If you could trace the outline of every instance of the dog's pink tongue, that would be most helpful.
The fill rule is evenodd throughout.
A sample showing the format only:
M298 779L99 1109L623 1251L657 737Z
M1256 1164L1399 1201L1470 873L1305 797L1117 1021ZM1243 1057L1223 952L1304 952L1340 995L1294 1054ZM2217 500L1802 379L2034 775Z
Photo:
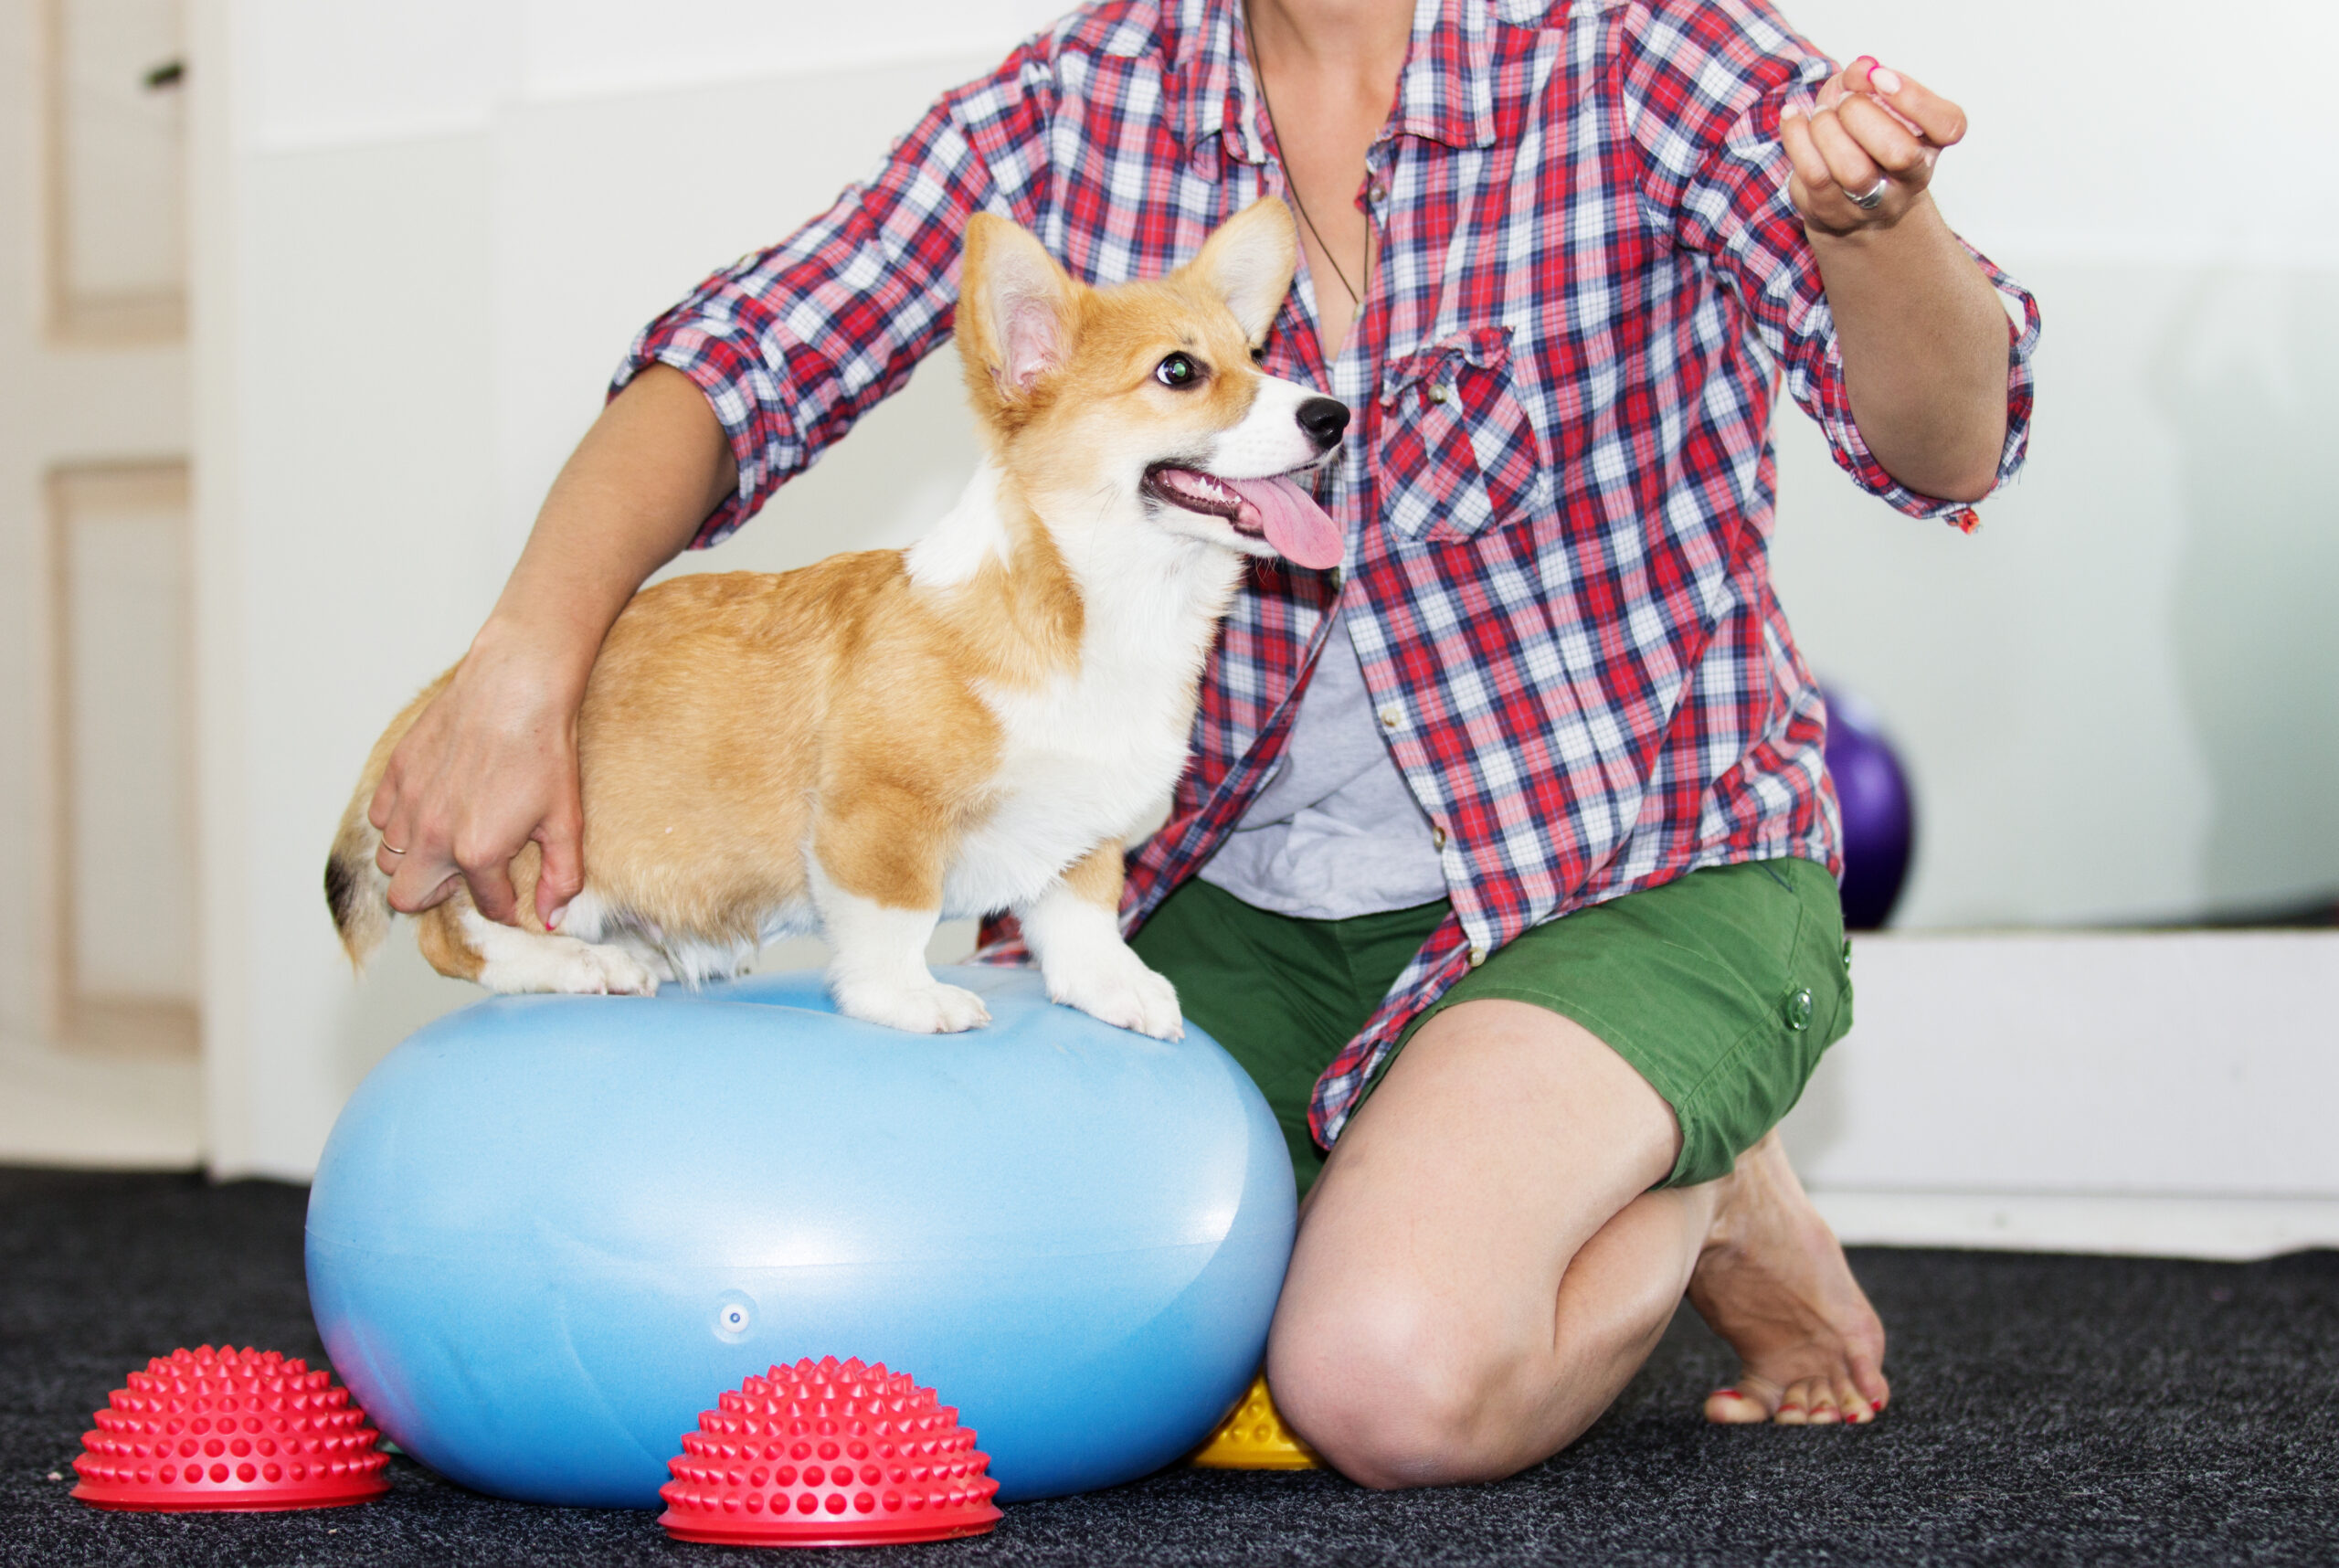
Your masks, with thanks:
M1339 527L1302 487L1287 477L1225 481L1244 501L1244 520L1261 527L1268 542L1283 556L1298 565L1316 569L1328 569L1340 565L1344 545Z

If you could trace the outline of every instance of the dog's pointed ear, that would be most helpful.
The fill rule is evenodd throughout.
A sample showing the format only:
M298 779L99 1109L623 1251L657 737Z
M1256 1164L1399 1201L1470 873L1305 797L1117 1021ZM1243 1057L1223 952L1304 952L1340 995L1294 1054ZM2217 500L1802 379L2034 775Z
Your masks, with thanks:
M1025 398L1042 377L1063 365L1070 355L1075 313L1075 285L1032 235L1014 222L984 212L970 217L965 233L959 299L955 327L963 355L982 368L1000 393L1014 399Z
M1269 196L1254 203L1213 232L1189 270L1223 299L1253 344L1264 341L1292 286L1298 257L1296 229L1288 208L1282 200Z

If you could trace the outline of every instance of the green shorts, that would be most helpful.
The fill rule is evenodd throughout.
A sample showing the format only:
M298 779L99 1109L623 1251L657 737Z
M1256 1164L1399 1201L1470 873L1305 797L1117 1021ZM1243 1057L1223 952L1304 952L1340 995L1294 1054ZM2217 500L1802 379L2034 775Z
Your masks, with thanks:
M1528 1002L1576 1021L1627 1060L1674 1108L1683 1139L1667 1186L1718 1179L1794 1106L1825 1049L1851 1027L1852 991L1836 884L1820 864L1785 859L1701 869L1655 888L1585 907L1525 933L1462 979L1406 1028L1397 1049L1431 1016L1459 1002L1497 997ZM1307 920L1264 911L1196 878L1169 897L1132 940L1137 952L1177 986L1185 1015L1222 1044L1253 1075L1283 1126L1303 1193L1323 1165L1307 1125L1315 1079L1378 1008L1396 977L1448 911L1445 902L1340 920Z

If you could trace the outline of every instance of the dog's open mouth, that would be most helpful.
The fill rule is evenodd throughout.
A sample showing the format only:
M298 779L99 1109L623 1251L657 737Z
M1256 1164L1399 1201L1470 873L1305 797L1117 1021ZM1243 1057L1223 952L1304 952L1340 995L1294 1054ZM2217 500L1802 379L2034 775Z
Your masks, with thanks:
M1224 520L1240 535L1263 539L1279 554L1299 565L1318 570L1339 566L1343 548L1339 528L1291 475L1236 481L1171 464L1159 464L1146 471L1142 486L1146 494L1165 503Z

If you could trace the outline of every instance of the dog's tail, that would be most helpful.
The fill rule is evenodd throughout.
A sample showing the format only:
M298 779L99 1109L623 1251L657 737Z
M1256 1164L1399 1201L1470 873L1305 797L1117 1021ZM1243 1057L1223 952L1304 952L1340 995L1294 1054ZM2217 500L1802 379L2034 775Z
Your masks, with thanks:
M424 708L447 685L451 671L432 683L401 712L375 745L339 824L324 870L323 884L327 904L343 945L354 967L361 971L387 937L394 913L386 896L391 879L378 869L376 857L382 839L368 819L368 809L395 748Z
M373 790L371 782L362 788L343 819L325 866L323 883L327 903L343 945L355 969L361 970L387 937L393 913L386 895L390 879L380 872L374 860L381 840L365 815Z

